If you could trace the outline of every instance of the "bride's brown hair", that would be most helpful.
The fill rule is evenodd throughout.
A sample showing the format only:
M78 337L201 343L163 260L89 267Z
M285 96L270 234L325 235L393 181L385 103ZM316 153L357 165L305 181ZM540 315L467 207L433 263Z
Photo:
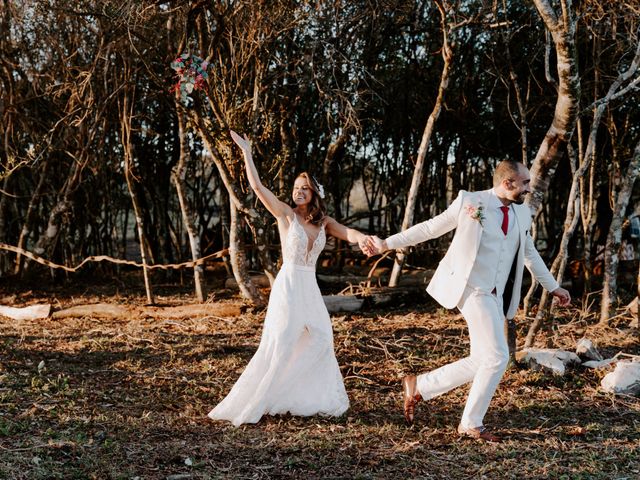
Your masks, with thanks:
M313 193L309 206L309 213L304 219L315 225L320 225L326 215L327 210L324 202L320 195L319 185L314 178L307 172L301 172L295 179L302 178L306 179L309 186L310 186Z

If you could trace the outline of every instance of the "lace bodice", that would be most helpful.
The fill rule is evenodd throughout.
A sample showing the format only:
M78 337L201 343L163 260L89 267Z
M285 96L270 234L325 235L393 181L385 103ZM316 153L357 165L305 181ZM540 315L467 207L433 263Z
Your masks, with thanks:
M295 214L294 218L289 227L286 237L282 243L283 253L283 263L291 263L298 265L309 267L315 267L318 256L325 246L326 241L326 237L324 225L322 225L319 232L310 249L308 248L309 239L304 228L299 222Z

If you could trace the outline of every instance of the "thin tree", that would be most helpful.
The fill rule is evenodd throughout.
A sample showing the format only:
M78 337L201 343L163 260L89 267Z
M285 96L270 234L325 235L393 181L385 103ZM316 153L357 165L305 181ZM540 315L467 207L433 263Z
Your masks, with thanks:
M186 181L187 161L190 155L186 129L186 125L185 115L182 110L178 100L176 98L176 109L178 125L179 149L179 159L172 173L172 179L176 189L185 228L188 236L192 259L194 261L198 260L201 256L200 238L196 230L194 218L189 203L186 192ZM203 284L203 268L202 264L194 264L194 282L196 297L199 302L204 302L206 294Z
M612 214L612 218L605 247L605 262L603 288L600 317L600 324L607 324L613 315L618 303L617 284L617 274L622 232L622 226L634 183L640 174L640 140L636 146L635 150L624 175L622 174L620 187L617 193Z
M123 89L119 106L121 132L120 130L124 159L124 169L125 177L132 203L138 236L146 295L148 304L153 304L154 302L147 261L147 244L144 223L144 218L142 210L136 191L136 184L137 180L134 170L134 155L132 143L132 120L134 108L134 98L135 92L134 88L129 84ZM123 71L124 81L128 82L131 75L131 70L127 60L125 59Z
M425 159L436 123L442 109L446 92L448 88L451 69L454 56L450 38L457 25L453 24L450 18L456 13L447 0L435 2L439 11L441 19L440 23L443 42L441 51L443 60L443 65L435 103L425 126L418 151L411 183L408 193L404 216L400 230L405 230L411 226L413 222L420 184L422 180L425 163ZM396 256L389 282L389 286L393 287L397 286L405 259L405 253L399 252Z

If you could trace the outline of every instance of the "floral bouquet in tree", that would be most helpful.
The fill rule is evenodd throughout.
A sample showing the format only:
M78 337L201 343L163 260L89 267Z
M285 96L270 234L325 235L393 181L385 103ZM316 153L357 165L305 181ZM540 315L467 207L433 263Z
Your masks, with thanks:
M209 63L198 56L184 53L171 63L171 68L176 71L177 82L170 91L175 92L179 92L182 103L186 103L188 97L194 90L203 89L206 85L206 81L208 78L207 68Z

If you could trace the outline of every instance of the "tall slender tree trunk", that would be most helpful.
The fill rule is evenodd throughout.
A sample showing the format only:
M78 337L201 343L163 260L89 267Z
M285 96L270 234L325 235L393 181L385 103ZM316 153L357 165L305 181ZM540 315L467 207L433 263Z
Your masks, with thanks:
M228 245L230 236L230 200L228 196L221 195L222 201L220 208L221 237L222 245ZM223 261L227 275L235 277L233 270L231 267L230 256L224 256Z
M608 324L609 320L614 313L618 303L617 286L617 276L619 261L619 257L618 253L620 249L622 232L622 225L625 217L626 211L635 181L640 173L640 142L637 143L633 156L621 181L621 186L616 199L611 223L608 234L605 249L605 265L604 272L603 291L601 305L600 324Z
M450 29L447 17L447 10L437 2L440 11L442 34L443 38L442 55L444 62L443 68L441 74L436 101L427 121L422 137L418 152L416 163L408 196L403 221L401 226L401 230L405 230L410 227L413 223L419 188L422 179L426 155L429 147L431 137L433 133L436 122L440 114L444 100L445 94L449 84L449 78L453 57L453 52L449 42ZM405 253L399 252L396 256L389 282L389 286L393 287L397 286L405 259Z
M579 207L580 203L579 194L579 179L586 169L587 165L583 165L578 171L577 164L577 153L568 146L570 151L571 167L573 181L572 182L564 225L564 229L559 252L554 261L550 270L560 285L561 285L567 262L569 242L577 226L579 218ZM549 306L551 297L548 291L544 290L541 297L535 319L528 332L525 342L525 349L533 346L535 336L548 316L549 312Z
M636 329L640 329L640 261L639 263L639 267L636 284L637 286L637 292L636 290L637 295L635 300L636 302L636 310L635 319L631 323L631 327Z
M6 175L3 180L2 184L3 184L2 190L7 193L0 193L0 239L6 242L8 238L6 221L7 215L6 211L8 203L7 196L10 179L10 175ZM6 251L2 251L0 254L0 277L6 271L10 269L10 261Z
M325 182L325 192L330 193L332 204L333 202L333 214L336 218L341 220L343 218L342 205L343 188L342 175L340 169L340 161L344 155L346 143L355 127L353 123L345 122L338 137L327 148L327 152L323 160L322 173L322 177ZM336 265L343 267L345 259L342 246L343 240L336 238L335 243L336 252L333 260ZM324 200L328 203L328 199Z
M124 156L124 170L127 186L131 197L139 240L141 259L143 266L143 273L146 295L148 304L154 304L154 299L147 264L147 254L143 212L138 199L135 186L136 179L133 170L133 155L131 139L131 127L133 111L133 104L132 93L127 89L125 89L123 95L120 116L121 114L121 139ZM129 77L128 68L125 68L125 78Z
M537 280L533 277L531 277L531 283L530 287L525 296L523 300L523 310L526 316L530 316L531 314L532 303L534 294L537 289L538 284ZM533 241L535 242L537 237L537 232L536 219L535 216L531 225L531 229L530 234Z
M594 243L593 245L594 231L598 220L597 203L598 195L596 185L596 162L593 162L590 169L588 181L581 182L581 196L582 200L581 209L583 237L584 244L583 249L584 293L590 292L593 288L593 264L592 260Z
M193 215L187 199L185 182L186 168L186 162L189 155L189 150L186 135L185 120L184 115L180 110L181 106L177 105L176 111L178 119L178 132L180 144L180 149L179 160L172 175L172 179L175 185L185 228L187 232L191 252L192 260L195 261L201 257L201 251L200 238L197 234ZM203 266L200 264L194 266L194 283L196 296L199 302L204 302L206 295L203 284Z

